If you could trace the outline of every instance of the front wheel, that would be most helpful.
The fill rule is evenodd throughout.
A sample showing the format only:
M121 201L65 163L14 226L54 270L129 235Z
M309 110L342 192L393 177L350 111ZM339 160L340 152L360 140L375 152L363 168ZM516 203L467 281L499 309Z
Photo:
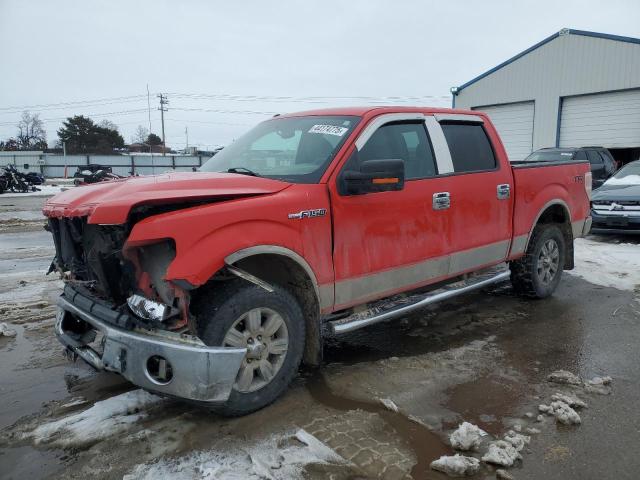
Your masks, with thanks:
M304 352L305 326L302 310L294 297L287 291L275 285L272 293L254 284L238 279L208 288L195 299L192 308L196 315L199 335L205 345L247 348L247 353L242 363L229 399L225 404L211 408L217 413L230 416L244 415L269 405L283 393L297 373Z
M545 298L551 295L557 287L561 278L566 256L566 246L564 237L559 227L554 224L542 224L535 227L525 254L522 258L510 263L511 275L511 280L516 292L522 295L533 298Z

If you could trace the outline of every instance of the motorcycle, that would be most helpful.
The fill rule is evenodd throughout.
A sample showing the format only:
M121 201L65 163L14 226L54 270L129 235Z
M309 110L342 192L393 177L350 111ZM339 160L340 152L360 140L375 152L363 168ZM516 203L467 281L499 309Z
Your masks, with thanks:
M39 191L29 180L26 175L18 171L14 165L8 165L4 167L4 172L1 177L3 180L3 190L6 190L14 192L25 193L32 191Z

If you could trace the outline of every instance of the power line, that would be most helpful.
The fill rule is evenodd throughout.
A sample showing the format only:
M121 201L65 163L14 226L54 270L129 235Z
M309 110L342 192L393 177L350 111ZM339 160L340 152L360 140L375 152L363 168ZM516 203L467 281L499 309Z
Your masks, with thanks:
M172 110L184 111L203 112L213 113L236 114L262 115L274 115L281 112L267 112L261 111L239 110L226 110L214 109L194 108L190 108L172 107Z
M450 95L386 96L285 96L218 94L198 93L185 93L175 92L169 94L176 98L191 98L189 99L253 102L257 101L272 102L311 103L323 103L334 100L347 100L389 102L426 101L436 99L450 99ZM91 105L96 106L140 101L144 101L146 95L139 94L130 96L106 97L97 99L68 101L63 102L4 107L0 107L0 112L14 111L19 112L30 109L51 110L83 105L87 106Z
M110 102L105 104L121 103L120 102L124 103L145 97L145 95L136 95L132 96L114 97L90 100L83 100L43 104L38 104L22 106L5 107L1 107L0 111L13 110L19 111L37 108L45 108L57 106L66 107L83 104L94 104L104 102Z

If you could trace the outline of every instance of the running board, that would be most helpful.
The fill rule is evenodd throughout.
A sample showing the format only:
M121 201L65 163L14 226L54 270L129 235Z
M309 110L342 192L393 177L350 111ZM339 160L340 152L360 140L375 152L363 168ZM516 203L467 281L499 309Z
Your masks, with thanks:
M341 319L329 322L333 334L338 335L348 333L413 311L466 293L509 280L510 276L510 270L502 270L498 273L494 270L488 273L450 284L434 291L402 297L391 300L387 299L377 302L367 309L350 315Z

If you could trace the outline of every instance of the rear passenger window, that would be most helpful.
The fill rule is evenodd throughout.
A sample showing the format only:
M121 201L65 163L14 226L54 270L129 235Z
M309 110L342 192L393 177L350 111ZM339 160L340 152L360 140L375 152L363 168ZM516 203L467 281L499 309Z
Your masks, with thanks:
M393 123L382 126L369 138L358 155L359 161L383 159L402 159L405 164L405 179L409 180L436 176L436 167L434 157L424 124L420 123Z
M585 151L583 150L579 150L575 155L574 159L577 160L582 160L586 161L587 160L587 156Z
M603 161L597 151L589 150L588 149L587 154L590 163L593 164L603 164Z
M482 125L477 124L459 123L448 123L442 122L441 126L451 154L455 173L491 170L496 169L496 161L491 144Z

